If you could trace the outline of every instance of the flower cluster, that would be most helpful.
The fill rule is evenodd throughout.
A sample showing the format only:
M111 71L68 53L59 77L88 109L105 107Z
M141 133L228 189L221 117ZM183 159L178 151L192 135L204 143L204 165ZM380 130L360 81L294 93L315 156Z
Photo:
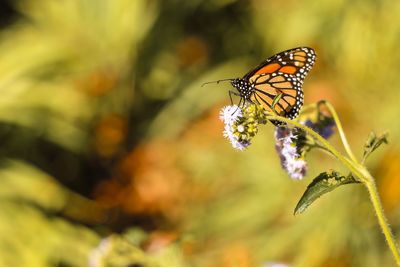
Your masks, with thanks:
M220 112L220 119L225 123L224 131L223 135L229 140L234 148L239 150L243 150L247 148L251 143L251 139L257 134L258 130L258 124L266 124L265 114L264 110L256 105L247 105L243 107L233 105L224 107Z
M298 180L302 179L305 175L307 170L307 163L304 159L303 153L298 141L302 136L302 132L295 128L292 129L287 127L276 127L275 133L276 145L276 149L280 157L282 167L285 169L292 179Z
M227 106L222 109L220 113L220 118L225 124L223 136L227 138L235 149L241 150L245 150L251 143L252 138L257 134L259 124L267 124L267 118L268 112L261 106L253 104L248 104L242 107L235 105ZM305 160L305 156L308 151L315 146L315 141L310 140L304 131L296 127L292 128L282 123L277 126L275 131L276 149L280 157L282 166L293 180L299 180L303 178L307 171L307 163ZM312 129L323 137L327 139L333 134L334 122L332 118L324 115L318 111L314 120L308 119L300 123ZM273 122L276 126L278 124Z

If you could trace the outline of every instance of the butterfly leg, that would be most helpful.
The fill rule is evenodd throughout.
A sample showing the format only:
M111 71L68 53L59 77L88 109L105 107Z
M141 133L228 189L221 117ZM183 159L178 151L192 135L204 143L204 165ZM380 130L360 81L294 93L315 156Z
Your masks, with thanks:
M238 93L234 91L231 91L230 89L229 93L230 101L231 101L231 105L233 105L232 95L238 96L241 97L240 101L242 98L239 93Z
M232 95L239 96L240 98L238 105L234 112L233 111L232 115L237 112L238 108L239 109L243 99L240 94L234 91L231 91L230 89L229 93L230 101L231 101L231 105L233 105ZM244 101L243 104L244 106Z

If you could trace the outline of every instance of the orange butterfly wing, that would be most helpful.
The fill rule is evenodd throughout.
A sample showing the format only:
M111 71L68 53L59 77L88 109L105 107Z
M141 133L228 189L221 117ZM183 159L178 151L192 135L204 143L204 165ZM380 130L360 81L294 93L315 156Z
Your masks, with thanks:
M303 96L302 85L305 77L312 67L316 57L315 52L312 48L304 47L299 47L279 53L275 55L263 62L257 67L242 78L248 80L251 85L255 87L250 99L252 102L260 104L268 111L272 111L272 103L279 94L283 94L274 107L274 111L279 115L290 118L295 118L298 114L303 103Z

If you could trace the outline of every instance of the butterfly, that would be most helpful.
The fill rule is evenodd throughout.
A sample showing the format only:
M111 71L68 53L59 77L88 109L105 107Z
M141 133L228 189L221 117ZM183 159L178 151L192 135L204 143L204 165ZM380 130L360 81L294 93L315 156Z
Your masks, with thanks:
M240 100L239 104L247 101L252 103L261 105L266 110L287 118L292 119L297 117L303 104L303 92L302 87L304 79L315 63L316 55L314 49L307 47L298 47L278 53L264 61L258 66L243 76L243 78L227 79L216 81L217 82L230 80L231 84L237 91L229 91L232 100L231 94L239 96Z

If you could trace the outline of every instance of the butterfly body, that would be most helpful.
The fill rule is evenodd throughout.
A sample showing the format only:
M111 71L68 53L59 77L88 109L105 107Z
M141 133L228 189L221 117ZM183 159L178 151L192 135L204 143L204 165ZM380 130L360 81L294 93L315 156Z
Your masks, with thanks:
M311 69L315 61L316 56L315 52L312 48L304 47L299 47L279 53L269 58L241 78L231 79L232 86L237 89L239 95L244 101L248 101L262 106L266 110L288 118L292 119L297 117L303 104L303 93L302 88L303 82L307 74ZM280 97L276 104L274 101L276 97Z

